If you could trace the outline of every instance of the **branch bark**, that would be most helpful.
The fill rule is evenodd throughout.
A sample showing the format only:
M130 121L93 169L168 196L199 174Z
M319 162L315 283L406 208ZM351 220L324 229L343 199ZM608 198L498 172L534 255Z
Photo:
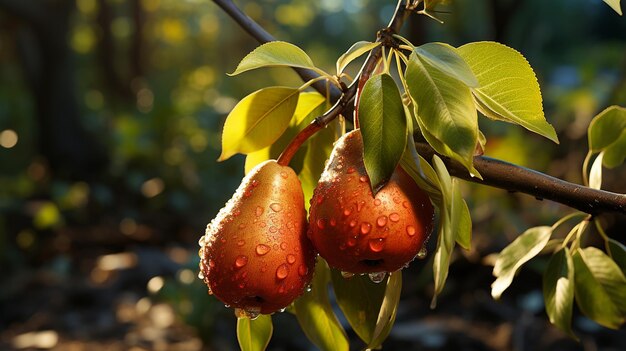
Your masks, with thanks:
M479 156L474 158L474 166L483 177L483 180L471 177L465 168L457 162L442 157L452 175L473 182L503 189L513 192L521 192L538 198L551 200L593 215L608 212L617 212L626 215L626 194L619 194L590 188L572 183L529 169L503 161L486 157ZM337 102L328 112L317 118L307 129L309 135L313 133L331 120L351 107L354 100L357 85L360 77L371 74L380 56L381 51L380 47L371 52L363 67L351 85L346 91L332 94ZM212 0L218 5L229 15L247 32L261 43L276 40L269 33L247 16L230 0ZM403 1L399 1L396 11L388 27L392 32L397 32L401 27L409 12L404 10ZM416 146L419 153L427 159L431 159L435 152L428 144L417 142ZM295 69L304 81L317 77L315 73L299 69ZM325 90L316 88L319 92L324 94Z

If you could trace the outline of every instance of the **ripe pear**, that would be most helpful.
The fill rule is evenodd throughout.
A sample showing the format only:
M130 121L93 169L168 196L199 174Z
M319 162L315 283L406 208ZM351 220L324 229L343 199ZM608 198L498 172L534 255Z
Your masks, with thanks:
M336 143L311 200L308 235L319 254L327 261L329 265L346 273L369 273L392 272L402 268L417 256L431 232L433 227L434 209L427 195L399 165L388 182L374 197L363 161L363 144L360 131L357 129L342 136Z
M237 308L250 318L260 314L269 314L286 307L296 298L301 295L310 282L314 268L315 254L311 244L306 235L307 222L302 188L299 179L290 167L280 165L273 159L260 164L248 173L233 196L208 225L205 234L200 240L200 276L209 288L209 292L227 305Z

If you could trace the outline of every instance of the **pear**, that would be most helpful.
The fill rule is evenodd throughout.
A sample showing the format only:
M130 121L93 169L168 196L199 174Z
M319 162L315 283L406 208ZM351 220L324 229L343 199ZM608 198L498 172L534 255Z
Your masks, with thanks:
M359 129L343 135L336 143L311 200L308 235L318 253L327 261L329 265L342 271L348 276L352 273L371 273L392 272L404 267L418 255L433 228L434 209L427 195L399 165L388 182L374 197L363 160L363 143ZM376 277L385 277L379 273Z
M234 195L207 226L206 233L200 240L200 276L209 287L209 291L225 304L239 309L238 313L253 317L259 314L269 314L284 308L301 295L311 281L315 260L315 254L311 244L306 235L307 222L303 194L300 182L294 171L290 167L279 165L275 160L269 160L258 165L246 175Z

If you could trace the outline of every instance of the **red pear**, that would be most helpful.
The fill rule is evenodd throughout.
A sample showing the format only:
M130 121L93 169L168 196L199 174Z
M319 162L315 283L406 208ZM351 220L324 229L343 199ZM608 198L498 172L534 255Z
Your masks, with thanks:
M259 165L249 172L233 196L208 225L204 236L200 240L201 276L212 294L226 304L241 310L252 317L260 313L268 314L284 308L304 292L311 280L314 267L315 255L311 244L306 235L306 214L301 184L294 171L289 167L280 165L273 159Z
M363 161L363 145L359 129L346 134L337 141L311 201L308 235L319 254L333 267L347 273L369 273L392 272L402 268L417 256L432 230L434 211L428 196L399 165L389 181L374 197Z

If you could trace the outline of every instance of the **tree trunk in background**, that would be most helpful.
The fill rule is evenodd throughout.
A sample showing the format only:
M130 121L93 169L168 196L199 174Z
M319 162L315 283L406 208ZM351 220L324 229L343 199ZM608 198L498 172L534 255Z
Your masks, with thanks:
M48 161L50 169L57 175L77 179L93 179L107 167L108 157L103 147L93 136L89 136L82 123L76 93L76 81L73 54L68 44L70 29L70 19L75 4L74 0L44 1L10 0L0 0L0 9L20 19L23 23L18 40L19 52L26 79L32 91L36 109L35 119L38 127L38 151Z

